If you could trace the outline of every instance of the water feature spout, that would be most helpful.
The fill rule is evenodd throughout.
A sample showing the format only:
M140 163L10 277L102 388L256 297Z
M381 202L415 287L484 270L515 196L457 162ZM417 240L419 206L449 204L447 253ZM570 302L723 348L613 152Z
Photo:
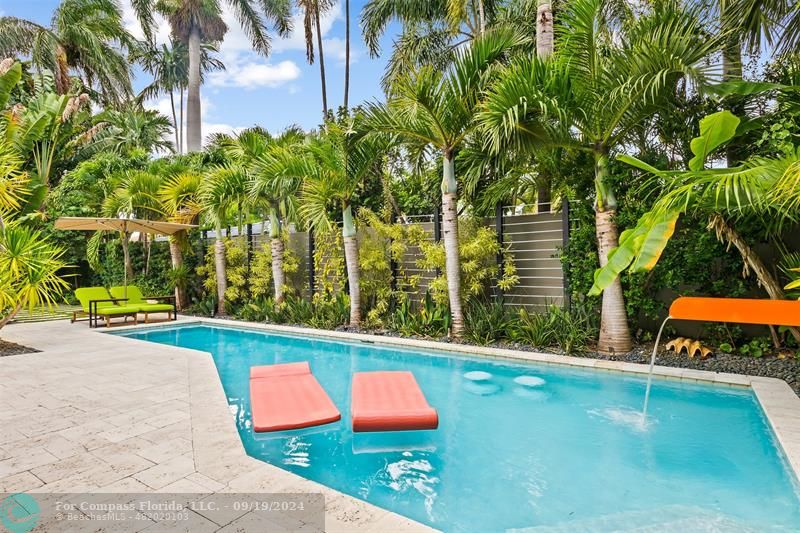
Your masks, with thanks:
M650 393L654 366L660 339L667 322L672 317L668 316L663 322L658 332L651 357L649 367L647 383L642 415L642 423L644 424L646 420Z

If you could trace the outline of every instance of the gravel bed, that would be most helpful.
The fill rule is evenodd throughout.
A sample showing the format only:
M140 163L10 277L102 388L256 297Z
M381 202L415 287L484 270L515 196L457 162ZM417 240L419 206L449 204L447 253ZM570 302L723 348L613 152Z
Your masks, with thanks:
M29 353L35 353L40 351L35 349L0 339L0 357L22 354Z

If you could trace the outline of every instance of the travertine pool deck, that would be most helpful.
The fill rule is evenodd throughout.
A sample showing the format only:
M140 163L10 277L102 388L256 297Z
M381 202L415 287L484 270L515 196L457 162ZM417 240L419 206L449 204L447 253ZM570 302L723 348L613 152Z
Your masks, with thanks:
M89 329L86 323L57 322L15 324L2 329L4 339L42 350L38 353L0 357L0 492L231 493L322 493L326 502L325 531L433 531L428 527L245 455L212 358L208 353L105 334L107 328ZM793 471L800 479L800 398L781 380L656 366L656 374L674 379L701 381L752 388L762 406ZM356 340L493 357L586 367L610 371L647 373L646 365L404 339L205 319L181 318L177 323L206 322L349 340ZM253 523L253 514L245 512L193 517L196 531L235 531ZM160 524L141 524L138 530L157 530ZM130 326L110 329L116 331L134 329ZM174 326L170 323L138 327Z

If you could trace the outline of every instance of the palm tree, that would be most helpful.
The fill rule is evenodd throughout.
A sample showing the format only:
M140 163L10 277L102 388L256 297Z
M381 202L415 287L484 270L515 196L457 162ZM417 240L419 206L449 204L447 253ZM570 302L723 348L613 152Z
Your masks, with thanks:
M183 170L166 177L161 184L158 194L164 212L170 221L187 224L195 224L202 211L199 195L199 191L202 180L202 174L188 170ZM186 235L182 231L180 235L170 236L169 243L172 266L174 272L179 272L183 266L183 248L186 244ZM175 287L176 307L180 310L186 303L185 287L177 282Z
M152 34L153 12L157 11L166 16L170 24L173 38L187 44L189 59L187 101L187 148L189 152L200 151L202 143L201 120L201 104L200 99L202 42L216 43L222 40L228 29L222 18L222 8L220 0L138 0L132 4L147 36ZM270 50L270 39L265 21L270 21L280 36L288 36L291 30L291 11L289 2L278 0L224 0L232 9L255 50L264 55L268 55Z
M710 67L706 60L719 44L718 40L704 36L696 12L684 10L671 3L659 4L644 14L630 18L612 28L607 23L606 3L601 0L576 0L568 5L558 23L556 51L551 59L520 58L497 74L498 81L489 91L481 113L486 135L495 152L510 149L528 150L533 146L565 146L592 153L595 163L595 213L598 253L601 267L607 263L610 250L618 245L617 206L608 165L609 153L621 148L645 121L663 106L664 98L682 76L697 84L706 84ZM601 326L598 349L604 353L628 352L632 345L620 281L617 277L603 292Z
M478 126L476 115L489 70L513 47L521 45L524 41L513 32L504 30L495 30L473 41L470 47L458 52L456 61L446 73L431 67L423 67L398 80L395 95L385 104L373 104L367 109L371 126L381 131L400 136L414 152L423 153L431 149L438 151L442 157L443 175L441 185L442 197L443 237L446 254L446 272L453 334L458 337L463 333L464 325L461 297L458 227L458 183L455 173L455 158L458 151Z
M348 117L339 122L329 121L318 135L311 137L305 146L305 156L284 161L285 168L284 173L289 176L299 176L304 179L300 211L313 231L330 231L336 223L330 219L331 212L341 213L344 250L350 301L350 327L359 328L361 319L360 290L360 273L358 253L358 243L353 208L357 193L368 173L374 169L385 149L385 139L378 136L363 138L361 132L360 117Z
M298 7L303 11L303 22L306 50L306 56L309 64L313 64L315 60L314 53L314 41L316 37L319 60L318 62L320 71L322 103L323 105L323 119L327 116L329 110L327 100L326 80L324 60L323 42L321 32L321 15L331 9L336 1L333 0L297 0Z
M294 163L295 150L304 136L300 128L290 128L278 137L274 137L261 128L252 128L243 131L236 136L217 135L212 143L223 150L227 157L246 172L251 207L269 215L273 277L276 306L284 301L284 277L283 268L284 246L281 228L281 213L292 214L295 208L295 195L299 188L301 180L298 176L287 173L287 169Z
M142 90L137 98L139 102L165 94L169 95L175 139L175 146L178 153L184 153L183 142L184 93L188 85L189 60L188 47L180 41L173 40L169 46L163 43L160 47L151 46L136 55L134 59L140 63L146 71L154 77L153 82ZM213 55L219 50L213 44L203 43L201 47L201 84L206 72L225 70L224 64ZM175 91L179 92L180 122L175 107Z
M111 151L122 155L129 154L135 150L141 150L147 153L168 151L174 153L175 147L172 142L166 139L171 126L168 118L156 111L143 109L138 104L132 104L120 110L110 109L104 111L94 117L95 125L84 138L90 142L88 146L91 151Z
M232 212L236 211L239 227L242 223L244 214L247 207L247 170L240 165L232 163L225 163L211 168L207 171L198 191L200 201L203 211L209 222L213 223L215 228L215 273L217 288L217 315L224 316L226 312L225 295L227 290L226 265L226 249L222 234L223 225L229 220Z
M346 112L348 108L350 72L350 0L345 0L345 21L346 25L345 32L345 65L343 106Z
M8 58L0 63L0 136L16 153L30 177L28 185L30 193L26 198L26 205L23 210L29 213L38 209L41 214L53 174L62 160L66 159L76 145L74 124L82 122L89 117L89 97L85 93L79 96L59 95L47 91L42 87L24 102L7 107L12 90L19 86L22 78L22 68L20 63Z
M792 3L788 0L719 0L716 5L712 4L719 22L719 29L722 39L721 44L723 81L740 82L743 78L743 51L756 56L762 51L764 43L773 44L777 41L775 32L781 28L781 20L788 16ZM728 143L726 156L728 166L734 166L746 156L741 142ZM745 99L736 95L726 97L726 104L739 116L745 113ZM707 8L708 4L704 1L697 3ZM791 18L786 20L791 25ZM795 12L800 9L795 6Z
M536 48L537 56L543 59L550 57L554 51L553 24L553 14L551 4L551 0L538 0L537 5L536 28ZM551 207L551 190L552 178L547 171L547 164L539 165L538 179L536 183L537 193L537 212L549 212Z
M86 88L98 88L104 100L117 103L124 101L131 95L131 68L124 53L136 49L136 42L124 27L119 6L114 0L63 0L56 9L48 27L27 20L9 16L0 17L0 57L17 56L30 56L33 63L41 72L47 70L54 76L57 93L62 95L71 91L71 77L76 74Z
M426 65L444 69L455 59L455 50L480 34L481 20L485 22L487 14L484 8L482 18L472 2L440 0L368 0L361 13L362 34L372 56L377 57L380 52L380 39L390 23L397 20L402 26L401 34L395 41L392 55L388 62L382 83L385 92L391 92L394 82L410 70Z
M304 134L299 128L289 128L276 137L270 137L252 163L251 168L250 192L251 202L257 206L263 206L269 215L273 282L274 286L275 304L280 305L284 300L284 260L285 248L282 229L282 220L292 219L297 210L297 194L302 183L302 177L292 172Z

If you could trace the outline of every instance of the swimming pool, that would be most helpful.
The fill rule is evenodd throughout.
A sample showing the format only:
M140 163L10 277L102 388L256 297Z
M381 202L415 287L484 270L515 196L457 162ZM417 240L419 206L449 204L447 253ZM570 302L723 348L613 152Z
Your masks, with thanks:
M646 381L640 376L464 357L226 327L191 325L120 333L128 337L211 352L247 454L356 497L446 531L499 531L530 528L534 531L598 531L636 529L701 531L800 531L800 490L781 454L756 399L750 390L655 379L647 425L639 417ZM249 426L249 366L308 360L313 372L341 411L343 421L311 430L254 435ZM431 431L354 435L349 428L349 391L352 372L389 369L411 370L440 418L439 430Z

